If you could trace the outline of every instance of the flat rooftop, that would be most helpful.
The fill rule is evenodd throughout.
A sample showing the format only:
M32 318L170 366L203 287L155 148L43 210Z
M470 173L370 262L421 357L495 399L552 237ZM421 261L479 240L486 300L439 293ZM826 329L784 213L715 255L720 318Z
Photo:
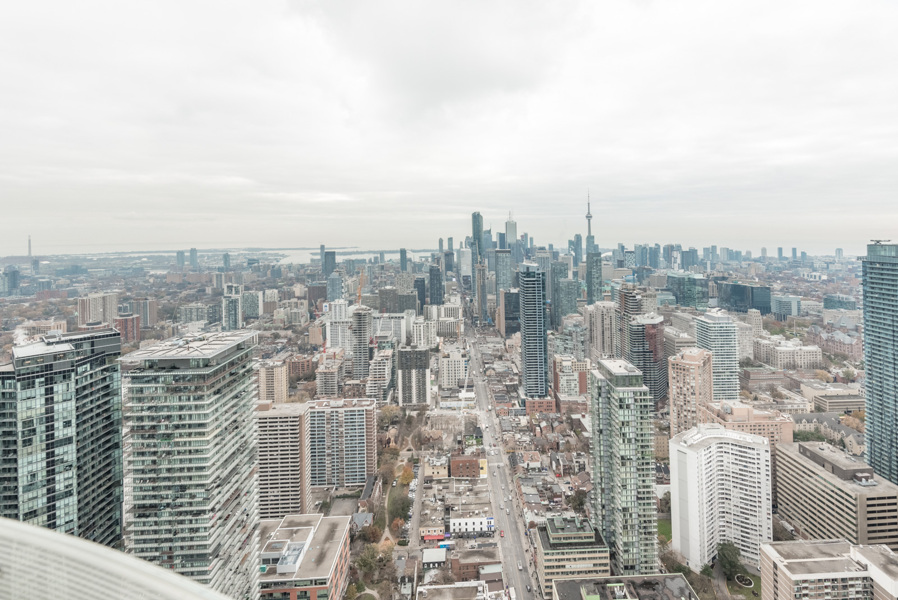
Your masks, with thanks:
M795 460L814 469L815 474L838 488L848 490L852 493L865 496L882 496L891 495L898 496L898 486L880 476L875 476L873 468L859 458L847 456L840 450L824 442L801 442L789 444L779 444L776 451L785 453ZM853 472L864 472L874 476L875 485L863 484L850 477L846 479L826 469L808 457L800 454L799 447L805 447L811 452L840 469Z
M559 600L680 600L686 598L696 598L697 596L681 573L649 576L591 578L555 578L552 584Z
M814 575L823 575L829 573L865 573L870 565L877 568L892 579L898 579L898 556L885 546L853 546L846 541L841 540L798 540L787 542L775 542L766 544L774 561L779 567L795 576Z
M622 376L639 374L640 372L637 368L627 361L618 359L603 359L598 362L605 366L608 371L613 375L622 375Z
M285 543L305 543L305 551L295 573L281 574L272 566L258 576L262 582L290 581L297 579L323 579L329 577L333 570L342 544L347 539L351 516L324 517L320 513L307 515L289 515L283 519L262 520L260 524L260 536L263 553L280 551Z
M128 354L123 358L128 362L165 359L180 359L213 358L227 351L236 345L254 339L259 332L246 330L230 331L189 336L166 340L147 348L141 349Z
M451 553L450 558L457 559L463 563L500 562L499 552L497 547L493 548L485 548L471 549L463 548L456 550Z
M420 586L417 591L417 600L444 600L476 600L483 584L481 581L468 581L466 582L460 582L450 585L428 586Z

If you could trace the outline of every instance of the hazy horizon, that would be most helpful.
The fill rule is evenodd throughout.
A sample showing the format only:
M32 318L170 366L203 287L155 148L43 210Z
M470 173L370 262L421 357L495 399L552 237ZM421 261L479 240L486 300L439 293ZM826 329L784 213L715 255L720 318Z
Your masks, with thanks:
M484 226L502 230L508 211L537 244L562 246L578 232L584 236L587 189L592 199L593 227L598 244L675 243L774 252L777 246L830 254L837 247L859 255L870 238L898 238L898 168L898 37L893 35L898 5L883 0L860 3L824 1L566 3L476 2L234 2L220 10L165 0L147 5L55 2L10 4L0 22L0 196L3 200L0 256L25 254L30 233L35 255L212 247L383 246L434 247L439 236L463 242L473 210L484 214Z

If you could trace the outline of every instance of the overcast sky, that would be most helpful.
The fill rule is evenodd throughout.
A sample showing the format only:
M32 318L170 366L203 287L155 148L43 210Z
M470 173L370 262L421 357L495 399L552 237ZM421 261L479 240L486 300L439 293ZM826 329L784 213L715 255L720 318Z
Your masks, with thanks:
M480 210L486 225L500 230L509 210L537 243L561 243L584 229L587 188L593 197L594 231L602 247L651 241L752 249L798 246L813 252L860 252L867 239L898 237L898 2L769 1L437 2L133 1L64 1L6 2L0 15L0 255L25 252L28 232L38 253L236 246L436 247L436 238L470 234L470 212Z

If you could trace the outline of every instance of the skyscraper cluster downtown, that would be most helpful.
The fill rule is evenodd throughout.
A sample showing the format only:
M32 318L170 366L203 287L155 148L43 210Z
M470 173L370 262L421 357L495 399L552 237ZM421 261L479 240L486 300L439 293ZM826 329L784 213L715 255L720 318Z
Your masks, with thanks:
M78 258L48 257L55 271L42 273L30 253L23 269L13 259L0 273L2 323L9 342L0 359L0 518L0 550L16 558L0 569L18 595L37 583L28 562L50 555L84 597L116 583L77 572L108 561L108 574L165 589L157 596L284 600L340 599L359 580L361 535L410 543L405 558L425 569L465 573L458 537L495 534L497 515L526 532L512 542L527 548L527 580L545 598L558 597L551 566L565 560L577 577L651 576L680 563L696 575L716 559L722 543L734 545L746 567L765 576L766 556L787 556L779 530L818 541L836 537L853 546L898 547L898 244L874 240L863 256L790 254L654 243L598 245L588 198L585 231L557 246L521 232L512 215L495 231L474 211L469 234L439 239L435 249L402 248L359 255L322 246L309 262L293 264L247 249L174 251L153 269L114 266L134 291L111 291L109 276L81 269ZM467 514L463 530L446 502L462 479L475 497L480 484L489 492L486 514L501 496L500 515ZM396 485L412 502L390 534L375 524L383 497L397 503ZM429 517L415 491L419 476L435 515ZM404 461L395 472L384 469L385 448ZM348 514L327 514L327 507L346 499L353 507ZM398 597L416 572L395 574ZM51 318L22 317L33 304ZM499 474L507 464L512 474L507 492ZM456 554L439 562L438 543ZM492 422L497 438L490 446L485 433ZM778 589L771 574L763 589Z

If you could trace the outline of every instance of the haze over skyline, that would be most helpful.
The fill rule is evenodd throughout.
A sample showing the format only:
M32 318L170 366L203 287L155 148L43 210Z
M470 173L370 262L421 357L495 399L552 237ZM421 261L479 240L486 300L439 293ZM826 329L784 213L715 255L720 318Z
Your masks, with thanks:
M0 24L0 198L4 199L0 255L24 254L30 232L36 254L217 247L391 246L435 247L437 237L455 236L457 244L470 232L470 212L481 211L485 226L500 230L509 211L538 244L560 243L585 230L586 189L592 190L595 240L603 247L644 242L722 245L775 255L777 245L830 254L836 246L858 255L869 238L890 238L898 219L898 79L894 75L898 42L892 31L898 15L895 3L780 2L482 3L326 3L260 1L223 3L211 7L184 3L19 3L7 6Z

